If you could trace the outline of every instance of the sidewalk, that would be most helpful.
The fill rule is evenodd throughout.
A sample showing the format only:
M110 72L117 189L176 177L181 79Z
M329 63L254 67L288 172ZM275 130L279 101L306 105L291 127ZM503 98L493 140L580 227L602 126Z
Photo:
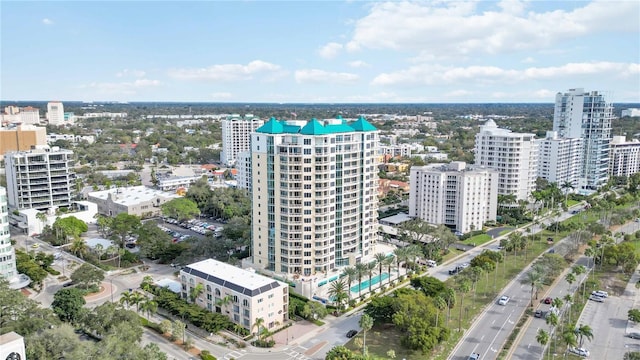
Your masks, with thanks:
M632 304L631 309L637 309L640 304L640 291L636 288L636 284L640 281L640 264L634 272L626 286L623 296L631 300ZM629 320L627 320L626 334L635 333L640 333L640 323L635 323Z

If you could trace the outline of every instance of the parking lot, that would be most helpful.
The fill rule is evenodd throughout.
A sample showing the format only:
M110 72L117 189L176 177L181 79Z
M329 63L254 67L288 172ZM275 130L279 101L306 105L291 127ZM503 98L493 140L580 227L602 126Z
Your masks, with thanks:
M202 237L212 235L220 238L223 227L221 223L212 219L200 220L194 219L181 222L172 218L156 219L160 229L161 229L172 236L174 242L181 242L185 240L189 237Z

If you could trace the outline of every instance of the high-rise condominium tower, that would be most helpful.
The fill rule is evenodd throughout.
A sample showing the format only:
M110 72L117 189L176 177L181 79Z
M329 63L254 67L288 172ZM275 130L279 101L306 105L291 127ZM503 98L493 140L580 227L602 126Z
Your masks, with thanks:
M52 101L47 104L47 117L49 124L57 126L65 124L64 111L63 103L59 101Z
M583 88L571 89L564 93L557 93L555 103L553 129L563 138L583 138L583 151L582 182L581 187L588 189L595 190L606 184L608 178L609 156L609 143L611 139L611 121L613 117L613 106L606 102L604 96L596 91L585 93Z
M5 187L0 187L0 276L7 280L11 280L17 276L18 274L16 270L15 255L13 247L10 240L9 224L8 217L7 194Z
M247 114L243 117L234 113L221 122L222 130L222 143L221 162L228 166L234 166L239 153L249 151L250 139L250 134L265 123L263 120L250 114Z
M57 147L42 146L28 151L8 153L5 157L5 163L7 179L8 202L11 209L30 209L45 210L55 207L70 207L75 191L75 174L73 170L73 151L61 149Z
M527 200L535 188L535 182L537 177L538 155L538 145L535 139L535 135L530 133L514 133L509 130L498 128L494 120L489 120L480 128L480 132L476 134L475 145L475 165L484 166L498 171L498 195L514 195L517 200Z
M343 266L352 265L371 253L371 245L377 233L377 160L378 130L363 118L349 124L341 118L323 121L279 121L273 118L252 134L251 146L253 211L252 216L252 253L254 266L276 272L306 276Z

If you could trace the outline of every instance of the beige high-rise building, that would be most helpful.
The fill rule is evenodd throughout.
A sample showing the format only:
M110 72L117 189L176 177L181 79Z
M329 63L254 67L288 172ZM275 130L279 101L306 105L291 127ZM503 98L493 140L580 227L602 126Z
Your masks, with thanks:
M499 174L498 179L498 195L514 195L517 200L528 200L534 188L537 177L538 159L538 144L533 133L515 133L510 130L499 128L493 120L489 120L480 128L480 132L476 134L475 145L475 164L497 170Z
M463 162L453 162L449 164L435 164L424 166L411 167L410 180L409 215L418 218L435 225L443 224L448 227L461 233L482 229L485 222L496 219L497 209L497 198L498 172L492 169L469 166Z
M64 107L62 102L58 101L52 101L47 104L47 119L50 125L60 126L65 124L64 111Z
M229 116L221 122L222 138L222 143L221 162L227 166L231 166L235 165L237 157L240 153L249 151L250 143L250 137L251 133L264 124L263 120L251 114L247 114L243 117L237 114L234 114Z
M351 124L340 118L321 121L314 119L308 121L279 121L273 118L251 134L252 212L252 254L254 267L297 277L305 277L332 271L344 266L352 266L373 255L373 245L378 228L377 221L378 200L377 195L378 178L377 156L379 137L379 131L362 117Z
M46 127L38 127L30 125L22 125L15 128L9 129L0 129L0 158L8 152L17 151L26 151L37 145L47 145Z

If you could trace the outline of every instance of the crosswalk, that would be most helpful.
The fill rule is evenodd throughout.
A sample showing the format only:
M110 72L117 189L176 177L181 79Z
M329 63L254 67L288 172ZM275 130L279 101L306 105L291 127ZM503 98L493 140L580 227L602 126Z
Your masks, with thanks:
M307 356L302 353L308 349L301 346L296 346L295 348L291 348L282 353L287 358L282 357L283 360L311 360L313 359ZM236 360L244 358L245 356L248 358L255 359L258 354L256 353L248 353L242 349L242 352L238 351L232 351L224 355L222 359L227 360Z

